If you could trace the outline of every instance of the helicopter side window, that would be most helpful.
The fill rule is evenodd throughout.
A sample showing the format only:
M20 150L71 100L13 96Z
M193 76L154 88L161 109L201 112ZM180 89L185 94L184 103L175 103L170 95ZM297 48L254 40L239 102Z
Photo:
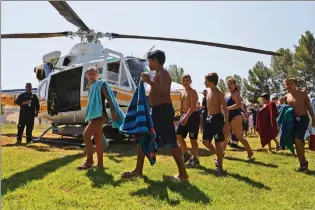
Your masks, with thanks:
M107 79L109 84L115 85L119 85L118 84L119 73L120 61L118 61L116 62L109 63L107 64L108 74L107 72L108 77Z
M45 81L40 85L39 89L38 94L39 101L41 101L45 100L46 95L47 81Z

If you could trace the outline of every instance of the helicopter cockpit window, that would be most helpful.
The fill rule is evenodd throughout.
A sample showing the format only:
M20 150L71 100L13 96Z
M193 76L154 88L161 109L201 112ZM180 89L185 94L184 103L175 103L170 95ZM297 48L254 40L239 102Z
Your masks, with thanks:
M138 84L141 78L141 73L144 72L149 72L149 69L148 64L146 60L132 59L128 59L127 62L131 75L136 85Z
M120 86L129 88L130 87L126 72L126 68L125 70L124 65L122 65L121 71Z

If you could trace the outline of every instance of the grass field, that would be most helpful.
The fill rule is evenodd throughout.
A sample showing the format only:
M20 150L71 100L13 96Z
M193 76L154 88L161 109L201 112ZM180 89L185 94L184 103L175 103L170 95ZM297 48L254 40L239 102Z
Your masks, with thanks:
M134 143L128 143L117 145L111 145L104 154L106 170L84 171L77 171L76 167L84 161L83 150L75 147L64 147L41 144L35 144L16 146L14 135L17 127L3 124L1 141L2 147L2 180L1 184L2 206L4 210L19 209L50 209L76 209L164 209L278 209L315 209L315 153L308 150L306 152L310 167L310 171L306 173L297 172L298 162L288 151L270 152L261 148L258 138L254 136L247 138L255 151L256 161L251 163L246 161L246 152L235 149L228 148L224 162L228 175L224 177L218 177L214 175L214 157L201 146L200 155L201 166L197 169L187 169L190 176L190 183L171 183L162 179L162 175L171 175L178 173L175 164L167 150L161 149L157 158L157 164L152 167L146 159L145 164L144 179L128 180L121 179L120 173L134 168L136 159L135 155L136 147ZM37 136L42 132L45 126L37 126L33 134Z

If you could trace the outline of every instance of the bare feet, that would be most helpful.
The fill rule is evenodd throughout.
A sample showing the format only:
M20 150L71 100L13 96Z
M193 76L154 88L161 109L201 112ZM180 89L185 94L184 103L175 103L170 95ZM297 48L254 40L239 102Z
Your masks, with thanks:
M248 152L248 160L251 160L255 158L253 157L254 155L253 151L249 151L251 152Z
M142 177L144 175L140 172L138 172L134 170L132 171L130 171L122 173L122 177L125 178L129 179Z
M177 182L187 181L188 179L188 174L187 176L175 175L173 176L163 176L163 179L168 181Z
M83 164L76 168L79 170L88 170L93 169L93 163L91 164L86 163L88 162L84 162Z

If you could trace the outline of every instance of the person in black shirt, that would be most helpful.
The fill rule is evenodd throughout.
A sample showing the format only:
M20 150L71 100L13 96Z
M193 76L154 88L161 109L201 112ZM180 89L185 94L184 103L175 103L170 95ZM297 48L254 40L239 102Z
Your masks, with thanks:
M254 134L256 134L256 118L258 110L257 106L255 103L252 108L249 110L252 115L253 120Z
M24 131L25 125L26 127L26 142L29 143L32 141L32 133L34 125L34 118L38 116L39 106L40 108L39 101L36 95L31 92L32 87L31 83L27 83L25 89L26 87L26 92L23 93L19 95L16 101L16 104L20 106L19 120L17 128L18 129L17 136L17 143L20 144L22 140L22 136Z

